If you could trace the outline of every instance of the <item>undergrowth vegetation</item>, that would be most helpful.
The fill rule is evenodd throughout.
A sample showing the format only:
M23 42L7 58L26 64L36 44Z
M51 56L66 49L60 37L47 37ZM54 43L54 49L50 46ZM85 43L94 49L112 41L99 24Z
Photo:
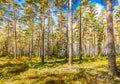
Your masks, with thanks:
M120 82L120 76L119 72L120 68L120 58L118 55L117 58L117 64L118 72L117 76L112 75L108 73L107 64L107 56L101 57L102 56L97 56L95 57L84 57L82 61L80 61L79 62L78 57L74 57L74 61L72 65L67 64L67 61L61 58L62 59L57 59L55 58L47 60L48 59L46 59L44 64L40 62L40 59L36 57L37 58L32 58L31 60L25 57L19 58L21 59L16 59L0 58L0 84L110 84L119 84Z

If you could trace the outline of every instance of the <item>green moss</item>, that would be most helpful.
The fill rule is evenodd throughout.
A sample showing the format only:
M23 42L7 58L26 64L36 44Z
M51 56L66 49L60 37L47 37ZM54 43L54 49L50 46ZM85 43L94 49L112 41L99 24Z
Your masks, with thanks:
M112 76L108 74L107 65L107 61L106 57L102 57L98 56L93 58L90 57L86 58L88 57L83 58L82 62L80 63L79 59L76 57L73 62L74 64L72 65L68 65L66 61L63 59L57 59L55 62L54 59L56 58L54 58L50 60L46 60L45 58L45 62L46 63L42 64L39 58L34 58L30 60L27 58L23 57L20 59L14 60L12 59L0 58L0 84L8 82L8 83L17 84L102 84L106 83L106 84L110 83L114 83L119 84L120 80L120 78L119 73L118 74L118 76ZM117 57L117 63L118 72L119 72L120 69L120 57Z

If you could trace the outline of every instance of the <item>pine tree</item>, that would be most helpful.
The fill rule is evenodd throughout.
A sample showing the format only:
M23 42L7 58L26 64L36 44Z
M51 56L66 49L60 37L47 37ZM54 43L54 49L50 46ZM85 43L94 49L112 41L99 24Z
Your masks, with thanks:
M116 62L116 55L115 48L114 37L113 26L113 22L112 9L112 0L106 0L106 5L107 9L106 7L107 13L106 11L107 15L106 13L107 17L107 34L108 44L107 42L108 49L108 53L107 51L108 57L108 64L109 72L113 74L116 74L117 73Z

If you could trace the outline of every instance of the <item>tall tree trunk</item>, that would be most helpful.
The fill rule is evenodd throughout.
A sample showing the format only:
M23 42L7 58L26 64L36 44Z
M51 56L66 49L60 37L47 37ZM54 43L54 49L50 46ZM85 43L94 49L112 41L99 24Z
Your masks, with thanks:
M28 56L30 59L30 39L28 39Z
M69 43L68 48L69 46L69 64L72 64L72 0L70 0L70 23L68 31Z
M33 44L34 32L34 17L31 13L31 21L30 19L31 23L31 39L30 52L30 56L29 56L31 60L33 53ZM32 11L34 8L33 3L32 5L31 3Z
M16 37L17 39L16 32L16 22L15 9L14 4L14 0L13 1L12 5L13 7L13 22L14 34L14 59L18 58L17 57L17 44Z
M107 7L106 5L107 9L107 33L108 45L107 43L108 49L108 53L107 51L108 57L108 64L109 72L113 74L116 74L117 73L116 62L116 56L115 47L114 38L113 25L113 21L112 8L112 0L106 0L106 3Z
M101 45L100 38L98 36L97 45L98 55L102 54L101 53Z
M9 47L10 42L9 44L9 39L10 35L9 37L10 31L10 13L8 11L8 31L7 44L7 55L9 55L9 52L10 48L9 50L10 45ZM8 5L8 9L10 10L10 5Z
M41 51L42 63L44 63L44 18L45 20L44 15L44 1L42 1L42 37L41 42L42 40L41 45Z
M106 55L106 39L105 28L103 27L104 28L103 33L102 39L103 37L102 44L102 54L105 55Z
M40 58L40 39L38 39L38 44L37 51L38 53L37 54Z
M31 60L32 56L32 39L31 37L30 44L30 48L29 57Z
M120 56L120 43L119 45L119 49L118 53ZM119 33L119 44L120 42L120 31Z
M82 60L82 34L81 29L82 31L81 27L82 29L81 21L82 16L81 18L81 16L82 12L81 14L82 10L82 7L81 9L82 5L80 4L80 22L79 35L79 55L80 55L79 59ZM81 4L81 0L80 1Z
M97 43L97 52L98 50L97 54L99 55L103 53L101 51L102 49L102 45L101 47L102 42L103 41L100 39L104 37L99 35L101 35L101 32L100 32L98 31L97 30L98 34L97 32L97 36L98 36L100 37L96 37L98 38ZM99 25L98 23L98 27L99 29ZM104 36L104 31L103 33L102 31L103 34ZM104 28L104 27L103 26L103 28Z
M47 55L49 60L50 50L50 1L48 4L49 9L48 7L48 33L47 46Z
M94 37L93 35L94 43L94 55L95 57L95 52L96 52L95 50L96 46L95 48L96 44L95 40L96 42L95 37L95 26L94 29Z
M67 60L68 52L68 18L69 6L69 0L68 1L67 5L68 9L67 7L67 12L66 25L66 43L65 56L65 60Z
M90 44L90 40L89 42L89 56L91 56L91 49L90 46L91 48Z
M86 37L87 25L87 20L85 20L85 26L83 32L83 33L84 38L83 36L84 40L83 43L84 41L84 53L86 56L87 52L86 54L87 50L87 42Z
M63 42L62 44L62 39L59 39L58 46L58 52L59 50L58 54L58 58L60 58L62 54L62 46ZM62 30L62 26L63 22L61 21L64 19L60 19L60 29L59 30L60 34L60 38L62 38L62 34L63 34ZM60 9L60 13L62 13L62 7L58 8Z
M32 31L31 34L31 39L30 52L30 57L29 55L30 59L32 58L33 50L33 41L34 35L33 37L34 33L34 28L33 30L34 26L34 17L32 17L31 20L31 28L32 26L31 31Z
M22 53L22 42L20 42L20 52L19 53L21 59Z

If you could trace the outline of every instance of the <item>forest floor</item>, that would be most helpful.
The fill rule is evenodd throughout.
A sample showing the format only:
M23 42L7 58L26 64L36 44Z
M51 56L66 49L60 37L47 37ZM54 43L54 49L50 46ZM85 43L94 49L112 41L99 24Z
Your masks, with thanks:
M31 60L27 59L29 58L24 57L15 60L15 59L4 58L0 58L0 84L120 84L120 56L117 56L117 61L118 75L116 76L114 76L108 73L107 64L107 57L95 56L97 57L84 57L82 61L81 62L76 58L75 57L72 65L70 65L63 59L57 59L45 60L45 62L46 63L42 64L40 58L34 58Z

